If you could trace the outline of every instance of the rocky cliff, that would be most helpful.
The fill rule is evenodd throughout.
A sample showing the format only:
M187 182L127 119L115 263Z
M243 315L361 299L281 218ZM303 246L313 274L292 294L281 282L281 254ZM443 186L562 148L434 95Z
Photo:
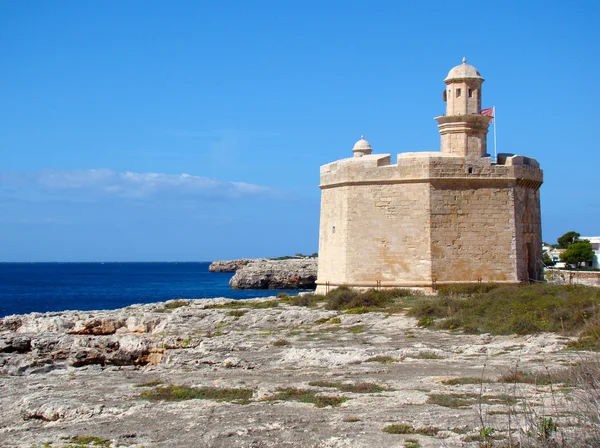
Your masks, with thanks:
M241 258L243 259L229 260L223 260L213 261L210 265L208 269L211 272L235 272L245 266L252 262L266 260L261 258Z
M314 289L317 276L317 258L300 258L302 259L272 260L259 259L247 264L237 271L228 284L234 289Z

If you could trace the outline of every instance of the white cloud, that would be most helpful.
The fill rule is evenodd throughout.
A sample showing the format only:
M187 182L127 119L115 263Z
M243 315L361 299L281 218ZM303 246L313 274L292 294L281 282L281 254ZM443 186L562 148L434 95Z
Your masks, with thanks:
M31 172L11 173L0 173L0 187L6 192L30 189L46 192L64 193L77 192L94 195L111 196L139 199L144 199L159 196L210 197L225 198L272 195L272 191L268 188L258 185L241 182L231 182L186 174L179 174L120 172L107 169L98 169L94 170L47 170Z

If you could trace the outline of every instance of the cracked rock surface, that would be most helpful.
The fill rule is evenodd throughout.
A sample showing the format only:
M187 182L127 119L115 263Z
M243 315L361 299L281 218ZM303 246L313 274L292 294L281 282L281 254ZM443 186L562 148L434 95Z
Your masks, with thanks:
M296 307L280 303L277 307L257 308L275 298L247 300L242 308L210 308L232 302L227 299L182 301L140 305L109 311L38 313L0 318L0 447L67 447L74 436L95 436L114 447L404 447L409 438L426 447L477 447L482 415L488 428L506 429L509 401L566 411L569 391L530 384L517 385L494 382L495 378L514 369L543 372L578 362L583 354L563 350L569 339L553 334L526 336L469 335L418 328L414 319L401 314L347 314L316 308ZM251 389L250 400L191 399L183 401L145 400L141 394L172 385L222 389ZM318 396L344 398L340 405L319 407L314 404L276 396L280 388L295 388L314 392ZM382 430L391 424L405 424L415 431L411 434L389 434ZM445 384L444 379L473 377L487 379L479 384ZM356 386L364 383L380 385L380 392L361 392L339 385ZM450 408L432 398L441 395L464 400Z

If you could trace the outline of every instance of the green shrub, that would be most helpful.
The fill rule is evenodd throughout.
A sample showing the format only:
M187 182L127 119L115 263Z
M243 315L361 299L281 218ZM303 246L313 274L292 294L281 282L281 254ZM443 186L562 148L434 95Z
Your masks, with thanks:
M380 289L382 290L370 289L362 291L342 286L331 291L325 296L326 300L326 309L335 310L358 310L354 312L365 312L381 310L385 309L385 307L394 303L395 299L415 296L414 292L410 290L397 288L393 289Z
M194 399L206 399L210 400L234 402L240 404L246 404L253 395L253 390L241 388L222 388L206 387L198 388L186 386L172 385L160 386L151 390L141 391L140 398L152 401L180 401Z

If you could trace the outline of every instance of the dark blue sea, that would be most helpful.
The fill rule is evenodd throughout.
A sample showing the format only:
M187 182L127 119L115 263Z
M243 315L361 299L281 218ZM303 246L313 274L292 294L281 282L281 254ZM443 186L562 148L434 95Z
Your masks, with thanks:
M127 263L0 263L0 317L12 314L53 311L115 309L138 303L150 303L179 298L191 298L195 299L223 297L242 299L275 295L283 290L232 290L227 283L234 273L213 273L208 271L209 262L179 262Z

